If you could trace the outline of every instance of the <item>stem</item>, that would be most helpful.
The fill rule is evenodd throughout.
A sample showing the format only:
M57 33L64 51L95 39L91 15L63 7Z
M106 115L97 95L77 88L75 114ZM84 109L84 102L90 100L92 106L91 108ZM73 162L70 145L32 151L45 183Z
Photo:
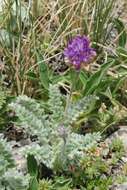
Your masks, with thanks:
M37 10L38 4L38 0L33 0L33 4L32 9L33 17L36 18L37 16Z
M71 69L70 71L71 85L71 92L76 91L77 87L76 89L79 79L79 75L80 71L76 71L75 69Z
M101 136L108 128L116 123L116 121L113 122L108 125L101 131Z
M79 76L79 72L77 72L73 69L71 69L70 72L71 83L70 88L70 92L67 98L66 104L64 117L66 118L68 108L71 100L72 94L76 89L76 86L78 82Z

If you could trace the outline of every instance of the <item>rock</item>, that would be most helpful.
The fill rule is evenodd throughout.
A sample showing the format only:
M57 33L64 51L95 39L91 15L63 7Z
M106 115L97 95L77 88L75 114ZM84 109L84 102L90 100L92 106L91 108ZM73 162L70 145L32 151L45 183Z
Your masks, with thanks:
M109 143L110 144L113 140L117 138L121 140L123 143L123 144L125 151L127 154L127 126L119 126L119 129L109 137L106 139L106 143ZM127 162L127 158L126 154L119 160L121 161L118 164L118 168L117 165L115 169L114 167L112 174L115 180L115 177L120 175L122 175L120 174L125 175L123 169L124 171L123 167L124 169L124 164L126 164ZM109 190L127 190L127 182L120 184L113 184Z
M123 184L114 185L109 189L112 190L127 190L127 183L123 183Z
M127 157L124 156L120 159L125 163L127 163Z
M106 140L107 143L111 143L113 139L119 138L117 139L120 139L123 143L123 147L124 145L125 152L127 152L127 126L120 126L119 129L108 138Z

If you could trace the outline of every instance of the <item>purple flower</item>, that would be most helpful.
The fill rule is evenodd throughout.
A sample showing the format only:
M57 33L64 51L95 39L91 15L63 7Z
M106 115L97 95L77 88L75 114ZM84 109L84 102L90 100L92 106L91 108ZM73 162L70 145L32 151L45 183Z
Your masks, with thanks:
M78 71L81 68L82 64L87 64L91 62L96 55L96 51L94 49L90 47L90 42L88 38L89 37L83 36L79 36L79 35L75 37L71 40L69 42L67 46L67 48L65 48L64 53L65 56Z

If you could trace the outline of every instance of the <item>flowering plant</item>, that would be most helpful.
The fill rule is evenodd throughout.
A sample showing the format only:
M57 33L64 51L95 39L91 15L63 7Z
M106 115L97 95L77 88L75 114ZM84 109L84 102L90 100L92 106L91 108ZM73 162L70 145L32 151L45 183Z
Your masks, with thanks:
M89 38L83 35L83 36L78 35L68 42L68 44L64 51L64 54L65 56L70 62L77 70L81 70L80 69L84 64L86 65L92 61L96 55L96 53L95 49L91 48L90 46L90 42Z

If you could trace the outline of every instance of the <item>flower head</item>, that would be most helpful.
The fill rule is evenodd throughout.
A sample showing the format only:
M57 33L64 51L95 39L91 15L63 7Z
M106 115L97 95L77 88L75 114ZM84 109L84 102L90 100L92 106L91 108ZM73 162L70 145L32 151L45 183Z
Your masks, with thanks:
M96 51L94 49L90 47L90 42L88 38L89 37L83 36L77 36L75 37L71 40L68 42L67 48L65 48L64 53L65 56L78 71L81 68L82 64L87 64L91 62L96 55Z

